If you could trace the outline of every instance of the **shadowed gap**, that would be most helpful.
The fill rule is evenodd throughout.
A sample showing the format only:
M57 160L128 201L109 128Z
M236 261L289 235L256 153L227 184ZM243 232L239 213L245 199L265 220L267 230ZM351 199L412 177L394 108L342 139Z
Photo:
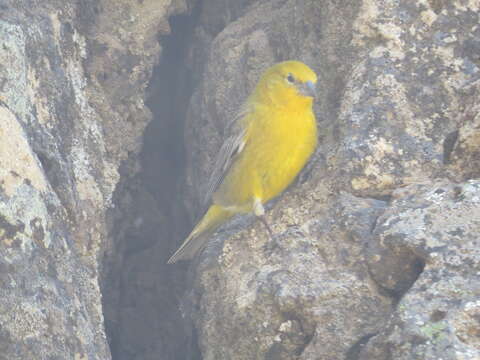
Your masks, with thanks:
M104 289L104 310L106 328L113 360L201 360L193 327L184 321L179 310L179 299L175 297L176 290L183 290L185 269L167 266L166 261L171 251L171 245L188 231L191 225L182 206L180 195L185 163L183 129L189 100L193 89L192 76L185 64L185 56L200 7L199 2L191 14L170 17L171 35L159 38L162 48L161 60L154 70L149 86L146 104L152 112L153 118L145 131L142 152L140 156L141 171L137 176L128 177L120 184L116 193L116 213L113 229L116 254L113 263L108 265ZM122 172L133 171L135 161L131 159Z

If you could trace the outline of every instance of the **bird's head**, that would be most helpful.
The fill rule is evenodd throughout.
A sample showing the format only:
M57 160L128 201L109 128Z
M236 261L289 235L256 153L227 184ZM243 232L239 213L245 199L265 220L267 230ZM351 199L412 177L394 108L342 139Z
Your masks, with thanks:
M283 104L287 105L292 102L303 103L306 105L311 105L316 94L316 89L317 77L314 71L309 67L303 63L298 61L285 61L275 65L266 70L259 81L256 91L263 98L267 98L279 105Z

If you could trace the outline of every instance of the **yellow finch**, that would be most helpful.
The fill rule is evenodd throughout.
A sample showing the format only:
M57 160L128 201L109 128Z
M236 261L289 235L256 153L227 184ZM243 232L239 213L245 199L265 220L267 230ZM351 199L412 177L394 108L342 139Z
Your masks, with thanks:
M317 133L315 117L312 108L317 78L313 70L300 61L285 61L270 67L261 77L254 90L231 125L231 136L227 138L221 149L209 183L206 199L210 207L181 246L167 262L173 263L181 259L190 259L204 247L211 233L235 214L252 212L259 217L264 215L263 204L281 193L296 177L314 151L317 143Z

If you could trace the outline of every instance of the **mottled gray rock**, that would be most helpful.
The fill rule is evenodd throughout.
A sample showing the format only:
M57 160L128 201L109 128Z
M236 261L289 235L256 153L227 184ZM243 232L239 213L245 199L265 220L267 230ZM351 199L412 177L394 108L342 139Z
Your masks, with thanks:
M100 260L106 250L112 250L107 222L113 203L113 193L120 179L119 169L121 162L140 151L142 132L152 116L144 104L146 87L159 54L158 33L168 33L168 15L187 9L183 1L146 1L142 2L118 1L57 1L3 0L0 4L0 327L0 358L9 360L46 359L111 359L105 333L100 288L102 277Z
M384 318L392 311L392 298L379 293L374 283L370 280L363 254L365 236L369 234L378 212L382 210L386 203L380 201L359 199L347 194L321 199L317 187L304 186L291 192L289 197L279 201L269 220L276 219L272 230L277 234L272 245L262 224L257 224L252 229L241 232L227 239L218 258L199 267L196 283L201 295L200 307L193 315L201 334L200 345L205 359L290 359L294 358L309 359L313 356L320 358L343 358L357 341L366 335L378 332L381 328ZM306 222L301 219L308 213L313 218ZM304 195L304 190L313 195Z
M81 63L85 55L85 40L75 29L71 29L70 42L64 37L58 16L61 11L76 11L72 4L66 4L55 12L49 12L48 4L29 19L24 11L27 1L10 8L8 3L0 21L0 30L2 42L0 77L2 82L0 112L0 130L2 141L0 153L1 173L0 197L2 281L0 303L2 341L0 345L2 359L44 359L56 357L81 359L87 357L110 358L104 332L97 267L94 257L98 251L102 235L102 224L91 218L103 212L110 200L114 185L118 178L111 162L107 159L98 120L88 103ZM70 46L69 54L61 54L66 43Z
M479 0L382 1L378 0L226 0L100 0L64 1L2 0L0 12L0 359L110 359L105 327L115 360L148 359L319 359L373 360L402 359L478 359L480 348L478 256L480 151L479 120ZM320 147L300 179L268 209L267 219L276 236L270 240L262 224L251 217L239 217L212 238L210 247L192 263L187 278L184 265L168 267L163 263L188 231L186 224L199 215L204 186L228 124L264 69L277 61L299 58L317 71L320 80L315 108L320 130ZM172 28L180 32L167 39ZM187 286L181 306L177 303Z
M448 134L459 128L459 115L465 102L463 89L480 76L476 52L470 43L478 41L478 4L463 5L464 1L438 2L431 1L417 2L396 2L384 3L380 1L367 0L363 3L361 13L355 21L352 43L370 49L366 55L358 59L350 75L341 107L338 127L344 144L338 148L334 161L336 165L342 165L344 183L356 193L367 195L386 192L399 185L437 176L444 172L444 142Z
M277 237L270 244L261 223L240 220L212 239L212 244L192 267L196 274L184 311L194 319L204 359L398 359L432 358L457 352L471 359L478 355L474 343L479 327L475 322L476 274L464 281L440 263L437 283L430 277L431 257L424 244L410 245L400 233L411 234L422 231L426 243L455 243L460 235L447 228L456 226L474 235L477 213L466 206L476 195L462 203L447 222L440 215L455 204L451 197L457 187L449 179L460 182L458 189L472 193L476 183L464 183L468 179L478 177L478 113L475 99L478 70L479 5L477 1L447 1L389 2L371 0L338 2L272 0L246 4L244 11L232 11L237 17L217 34L201 15L191 52L205 55L205 64L191 60L191 67L204 72L190 102L187 120L187 175L186 199L194 215L212 164L229 121L264 69L277 61L295 58L310 64L319 74L319 99L315 107L320 129L320 147L302 181L281 196L267 215ZM432 299L440 290L434 286L443 279L461 287L468 296L448 290L440 302L456 304L455 325L446 324L441 346L432 341L444 329L443 312ZM399 207L429 206L427 192L432 191L439 217L431 220ZM458 246L467 261L455 263L456 273L471 272L470 266L478 260L472 245ZM435 195L436 178L443 178L445 196ZM416 330L426 332L422 346L416 348ZM383 220L400 214L405 217L399 225ZM423 324L406 321L403 315L422 320ZM458 334L468 340L458 340L453 327L462 327ZM394 326L406 322L411 328Z
M445 163L449 165L450 177L458 181L467 179L480 177L480 105L478 98L480 91L480 85L478 80L467 86L463 89L463 97L465 100L458 115L459 121L458 128L447 136L444 143L444 147L446 155L445 159Z
M391 272L388 280L382 272L389 269L390 257L395 263L399 253L408 252L425 262L425 267L418 279L399 302L391 320L385 330L370 340L360 358L365 360L370 359L480 359L480 321L480 249L479 245L480 221L480 181L472 180L462 184L443 182L413 185L395 192L395 199L390 206L380 217L374 230L376 242L386 249L382 256L373 258L371 267L373 276L382 286L391 287L391 281L398 282L406 275L401 272ZM383 269L374 263L385 263Z

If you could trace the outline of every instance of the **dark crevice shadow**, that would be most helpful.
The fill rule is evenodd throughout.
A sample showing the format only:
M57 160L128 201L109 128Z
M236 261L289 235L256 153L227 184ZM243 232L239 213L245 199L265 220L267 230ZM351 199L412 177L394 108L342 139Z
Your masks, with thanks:
M345 360L358 360L360 355L363 348L368 342L370 339L376 335L376 333L371 333L373 334L368 334L360 338L348 351L345 357Z
M171 35L159 37L162 50L160 62L154 69L147 92L146 104L153 114L152 122L145 128L142 151L138 160L134 155L122 165L120 171L122 178L114 196L115 206L111 213L112 222L110 235L113 239L113 253L107 254L104 263L105 273L102 288L105 325L113 360L200 360L201 356L198 348L196 334L191 323L183 319L177 294L184 292L186 268L168 266L166 262L173 247L190 228L191 224L181 200L181 191L185 169L184 140L183 132L188 104L194 88L193 77L185 63L186 54L199 13L201 1L197 1L193 10L187 15L179 15L170 17Z

